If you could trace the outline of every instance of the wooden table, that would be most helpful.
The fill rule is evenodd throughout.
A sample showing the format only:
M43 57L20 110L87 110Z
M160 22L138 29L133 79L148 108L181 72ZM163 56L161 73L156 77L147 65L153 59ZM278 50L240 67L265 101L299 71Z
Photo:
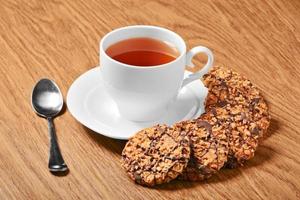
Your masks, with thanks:
M0 199L222 199L300 199L300 50L300 0L291 0L218 1L168 0L112 1L56 0L50 1L26 0L0 0L0 134ZM68 176L52 176L47 169L48 155L48 137L46 121L35 115L30 105L31 91L34 84L42 77L49 77L57 82L65 97L69 87L78 76L98 64L98 44L103 35L115 28L134 24L148 24L166 27L180 34L186 41L189 48L201 44L212 49L216 58L216 64L228 66L249 77L262 91L270 106L272 119L268 137L259 148L255 157L242 168L231 170L223 170L208 181L193 183L176 181L153 189L141 187L130 180L120 166L120 154L124 145L123 141L113 140L97 134L84 127L73 118L68 111L55 120L59 142L65 159L70 169ZM200 64L203 59L199 56L197 60Z

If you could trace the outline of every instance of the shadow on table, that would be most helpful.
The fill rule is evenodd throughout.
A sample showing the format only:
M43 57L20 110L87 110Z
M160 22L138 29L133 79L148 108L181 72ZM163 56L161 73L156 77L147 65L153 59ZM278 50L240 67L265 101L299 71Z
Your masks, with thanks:
M276 119L273 119L272 117L270 124L270 125L262 140L259 145L258 149L256 150L254 158L253 158L247 162L246 163L244 167L247 168L254 167L260 165L265 162L271 160L274 155L274 153L275 151L270 147L266 145L264 145L264 141L265 141L271 137L273 135L279 132L281 126L280 122Z
M184 181L178 180L171 181L170 183L159 185L150 189L171 190L177 190L195 187L202 184L213 184L222 182L230 180L235 178L241 175L243 169L247 169L261 165L265 162L271 160L274 155L274 150L266 145L261 144L258 148L255 154L254 158L253 158L245 163L244 166L234 169L228 169L224 168L220 170L220 172L216 174L207 180L203 181L195 182ZM127 141L122 140L118 140L109 138L96 133L88 128L84 127L84 129L92 139L96 141L99 145L113 152L117 153L121 155L121 153ZM272 119L268 130L264 138L265 139L270 137L277 132L280 128L280 124L278 120Z
M263 140L265 140L270 137L274 134L280 130L281 125L278 119L276 119L272 118L270 122L270 125L265 135L264 136Z
M58 115L59 116L61 116L66 113L67 109L67 107L66 103L63 103L62 109L61 110Z
M70 172L70 171L68 168L66 171L60 172L51 172L51 174L55 175L53 176L62 177L67 176Z
M244 166L234 169L229 169L225 168L221 169L218 173L214 175L210 178L204 181L194 182L182 181L176 180L171 182L167 184L160 185L155 187L156 189L169 190L173 190L184 189L194 187L203 184L213 184L222 182L239 177L242 173L245 170L261 165L266 162L270 161L273 158L274 154L274 150L266 145L265 146L262 142L255 153L255 157L245 163ZM264 141L265 140L269 138L274 134L278 133L280 129L280 122L276 119L271 119L270 125L266 134L264 137Z
M232 169L222 168L218 173L214 175L210 178L206 180L202 181L195 182L183 181L177 180L169 182L171 183L156 186L155 189L168 190L177 190L195 187L202 184L215 184L225 182L238 177L242 174L243 170L244 170L261 165L265 162L271 160L274 154L274 151L270 148L266 146L262 145L257 150L254 158L253 158L247 162L242 166L238 168Z
M97 133L83 126L83 129L88 133L87 135L95 141L96 141L98 145L107 149L115 153L117 153L121 155L123 149L127 141L123 140L112 139Z

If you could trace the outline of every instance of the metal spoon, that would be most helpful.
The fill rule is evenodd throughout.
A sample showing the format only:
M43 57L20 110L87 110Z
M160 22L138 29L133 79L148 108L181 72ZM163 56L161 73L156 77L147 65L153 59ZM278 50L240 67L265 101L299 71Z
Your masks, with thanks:
M55 130L53 122L53 118L62 110L63 104L63 98L61 93L58 87L55 82L48 79L41 79L35 86L32 93L32 106L34 110L38 115L43 117L47 119L48 123L50 138L50 149L49 162L48 167L51 172L62 172L68 170L68 168L64 161L62 156L57 142Z

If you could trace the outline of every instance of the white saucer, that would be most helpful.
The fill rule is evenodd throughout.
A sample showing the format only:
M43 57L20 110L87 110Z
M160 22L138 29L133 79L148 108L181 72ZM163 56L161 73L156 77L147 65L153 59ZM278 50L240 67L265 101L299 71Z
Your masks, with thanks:
M201 115L204 110L204 100L207 94L207 88L203 85L201 81L195 81L183 88L178 96L177 100L170 105L167 113L160 120L152 122L134 122L126 120L119 115L116 105L106 92L103 85L100 74L101 72L100 67L96 67L86 72L76 79L69 89L67 96L67 106L70 112L74 117L75 119L88 128L98 133L111 138L120 139L127 139L142 128L150 127L158 123L165 123L170 125L179 121L195 118ZM185 76L189 75L191 72L186 71Z

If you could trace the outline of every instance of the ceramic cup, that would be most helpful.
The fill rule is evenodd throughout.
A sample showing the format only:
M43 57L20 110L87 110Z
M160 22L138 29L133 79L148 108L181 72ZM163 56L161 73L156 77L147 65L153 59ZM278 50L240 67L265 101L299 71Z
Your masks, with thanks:
M101 75L107 92L115 102L118 108L120 115L125 118L132 121L154 121L159 119L166 111L171 102L175 100L180 90L185 86L193 81L198 80L210 69L213 63L213 54L209 49L203 46L196 46L187 52L184 40L177 34L167 29L155 26L139 25L134 26L130 26L117 29L105 35L100 42L100 57ZM119 41L138 37L146 37L168 42L174 45L179 50L180 54L175 60L165 64L147 67L142 67L125 64L117 61L108 56L105 52L108 47L113 44ZM207 62L202 69L195 73L184 79L184 74L186 66L193 67L192 58L199 53L204 53L208 57Z

